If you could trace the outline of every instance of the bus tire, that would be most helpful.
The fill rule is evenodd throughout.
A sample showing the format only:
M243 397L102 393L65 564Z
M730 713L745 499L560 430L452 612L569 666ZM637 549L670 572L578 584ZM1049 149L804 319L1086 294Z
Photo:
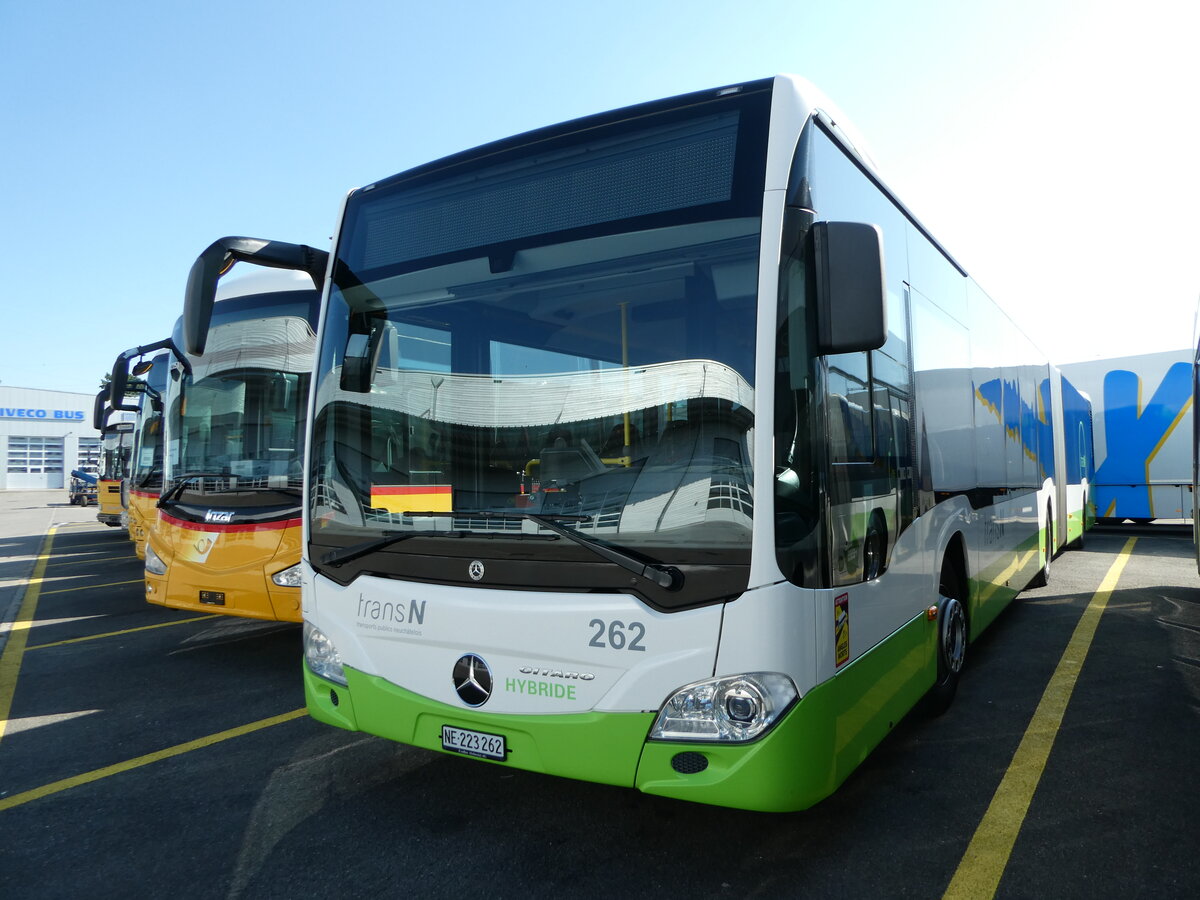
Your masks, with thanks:
M938 609L937 660L937 678L927 697L926 708L930 715L940 715L948 709L954 699L965 662L968 632L964 602L965 595L955 570L947 559L943 564L939 587Z

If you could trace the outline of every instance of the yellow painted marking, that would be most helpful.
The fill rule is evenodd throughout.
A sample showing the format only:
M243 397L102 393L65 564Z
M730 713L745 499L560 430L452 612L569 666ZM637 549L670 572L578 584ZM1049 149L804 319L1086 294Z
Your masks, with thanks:
M1013 758L944 895L942 900L990 900L995 894L1058 732L1078 676L1091 645L1100 618L1138 539L1130 538L1111 567L1082 615L1046 688Z
M986 602L999 588L1007 586L1009 579L1023 568L1035 552L1040 552L1040 547L1036 550L1030 550L1019 556L997 575L989 578L988 584L979 591L978 603Z
M110 549L114 546L112 542L102 542L98 543L76 544L62 547L63 552L72 552L79 549L94 547L105 547Z
M111 776L251 733L256 731L299 718L307 714L306 707L237 727L155 752L51 783L47 785L0 799L0 812L14 807Z
M193 622L222 617L214 614L161 623L87 636L30 646L25 649L30 651L112 637Z
M1168 439L1186 415L1191 409L1193 398L1189 397L1182 406L1179 412L1159 441L1146 457L1145 464L1145 472L1148 495L1148 504L1151 517L1155 516L1153 505L1153 487L1150 472L1151 464Z
M28 637L28 631L32 622L40 594L40 590L57 526L52 526L47 532L33 572L26 585L24 597L5 644L3 653L0 657L0 741L3 738L7 725L18 676Z
M96 585L86 585L69 588L58 589L50 591L42 591L43 595L62 593L83 590L95 590L106 587L133 584L142 584L144 580L140 578L135 580L126 581Z
M135 555L128 555L126 556L100 557L93 557L86 559L63 561L56 560L51 563L55 566L62 566L86 564L92 564L100 562L105 562L136 559Z

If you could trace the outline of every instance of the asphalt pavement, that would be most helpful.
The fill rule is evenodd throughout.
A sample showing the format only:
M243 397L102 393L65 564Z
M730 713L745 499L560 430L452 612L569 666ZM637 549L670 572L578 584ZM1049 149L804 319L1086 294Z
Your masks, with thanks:
M0 897L284 897L307 896L562 897L967 897L953 885L988 883L995 897L1200 897L1196 764L1200 733L1200 586L1190 534L1186 529L1106 529L1089 533L1085 547L1055 558L1049 586L1023 593L971 648L957 699L942 717L911 713L833 796L802 814L766 815L695 805L428 752L320 725L303 714L299 627L164 610L142 601L141 567L124 532L95 523L95 508L75 509L56 494L0 494L0 704L9 703L0 738ZM1128 556L1103 604L1096 597L1123 551ZM1043 713L1057 702L1062 715L1051 728ZM1096 626L1085 646L1078 635L1091 616ZM987 827L1010 835L1004 852Z

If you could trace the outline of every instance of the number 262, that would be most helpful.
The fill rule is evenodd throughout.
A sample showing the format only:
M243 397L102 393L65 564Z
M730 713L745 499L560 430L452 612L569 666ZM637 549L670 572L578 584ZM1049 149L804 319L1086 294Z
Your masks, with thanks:
M611 647L616 650L646 651L642 642L646 632L645 626L639 622L632 622L627 626L618 619L608 623L600 619L594 619L589 622L589 627L595 629L588 646L603 648ZM607 635L607 644L604 642Z

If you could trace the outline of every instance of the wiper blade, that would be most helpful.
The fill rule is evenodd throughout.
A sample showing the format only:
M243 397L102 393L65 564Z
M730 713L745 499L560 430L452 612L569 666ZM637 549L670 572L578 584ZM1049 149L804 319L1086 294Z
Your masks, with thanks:
M566 519L577 520L581 517L545 516L533 513L522 513L523 516L564 537L590 550L598 555L639 576L648 579L666 590L675 591L683 586L683 573L676 567L644 562L626 551L615 547L599 539L559 525L554 519Z
M175 485L158 499L156 506L160 508L176 499L183 491L185 486L195 480L205 478L228 478L232 476L227 472L192 472L181 475Z
M320 560L320 564L335 567L415 536L439 536L459 537L463 536L464 532L424 530L420 531L395 531L385 532L383 536L336 550L330 551Z
M407 515L436 516L450 516L462 518L490 518L520 520L530 520L640 577L647 579L667 590L678 590L683 586L684 575L678 568L644 561L631 553L599 539L562 526L558 522L578 522L591 521L591 517L565 514L524 512L511 513L481 510L472 512L457 511L453 512L440 511L421 513L407 513Z

